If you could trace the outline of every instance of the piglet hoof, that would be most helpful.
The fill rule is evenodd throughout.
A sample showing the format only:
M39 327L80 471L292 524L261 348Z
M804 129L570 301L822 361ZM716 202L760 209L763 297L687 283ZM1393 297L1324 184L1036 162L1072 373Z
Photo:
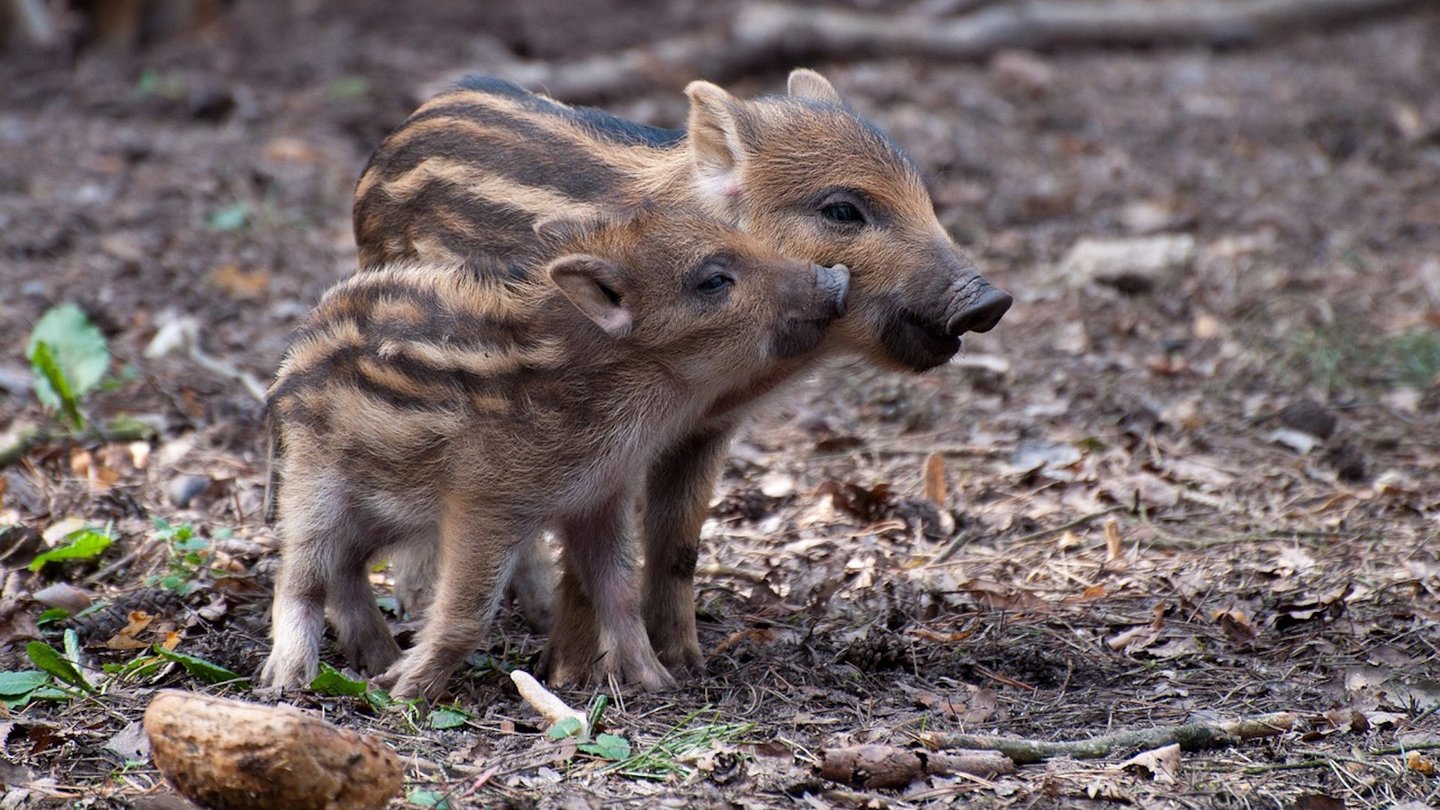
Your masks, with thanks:
M400 671L400 662L397 661L389 668L383 671L370 679L370 684L374 687L384 690L395 697L395 686L400 679L402 674Z
M344 645L344 653L350 664L358 670L369 675L374 675L386 672L401 656L401 651L393 637L387 632L381 636Z
M679 645L671 648L658 651L659 662L677 679L682 679L703 675L705 671L705 659L697 645Z
M376 679L374 683L387 691L394 700L410 700L419 699L429 703L434 703L443 695L450 672L449 667L442 670L416 662L407 657L397 662Z
M557 656L554 643L547 643L533 664L534 676L540 681L552 684L556 683L553 677L557 671Z
M258 685L262 688L297 689L308 685L318 673L318 662L293 659L285 659L272 653L263 666L258 678Z
M657 667L656 669L643 672L637 678L633 679L643 691L650 692L670 691L677 688L677 681L664 667Z
M646 645L644 650L625 655L609 654L596 666L593 674L602 684L612 674L622 683L638 686L642 690L648 692L666 691L676 688L677 684L676 680L659 661Z

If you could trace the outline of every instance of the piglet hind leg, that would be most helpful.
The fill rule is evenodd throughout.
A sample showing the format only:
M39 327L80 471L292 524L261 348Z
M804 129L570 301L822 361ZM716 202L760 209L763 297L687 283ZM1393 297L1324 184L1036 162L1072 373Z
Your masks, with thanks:
M325 600L340 591L370 591L363 569L337 567L333 562L355 552L364 542L364 533L343 480L331 473L305 477L287 477L278 494L281 513L281 570L275 582L275 601L271 609L271 635L275 642L259 678L264 686L305 686L313 680L320 664L320 644L325 632Z
M561 523L564 574L553 639L568 646L555 648L555 668L561 681L580 680L602 684L611 677L623 683L636 685L649 692L674 687L675 680L655 656L640 615L631 532L633 500L625 492L605 499L590 510L571 515ZM562 630L560 624L585 609L587 600L594 623L593 633L581 627L567 642L566 637L574 627Z
M421 698L432 701L441 695L451 674L484 640L489 631L518 545L527 541L538 528L509 515L496 515L447 500L441 507L438 584L417 643L375 682L400 699Z
M644 509L644 564L643 615L652 645L662 663L676 676L703 672L704 664L695 621L694 578L698 557L701 527L707 514L709 502L722 469L733 428L727 425L719 429L700 432L685 438L662 455L649 471Z
M367 536L371 542L337 549L329 561L332 572L327 602L342 650L348 662L358 670L372 676L385 672L400 656L401 652L377 603L367 575L372 558L388 547L434 545L434 531L421 530L415 537L405 538L392 531L371 528Z
M314 550L293 543L287 538L272 608L272 649L259 675L259 681L262 686L293 688L308 685L318 672L320 645L324 630L325 577L322 563L315 558Z
M508 586L532 630L538 633L548 633L551 627L555 585L550 550L540 533L520 546ZM413 619L423 617L434 597L434 589L438 576L438 542L408 544L391 552L390 560L397 604L402 613Z
M589 681L590 670L600 659L599 632L596 622L594 606L586 592L580 576L573 568L570 555L566 554L561 560L562 572L554 603L554 613L549 637L536 665L536 675L554 684L579 684Z

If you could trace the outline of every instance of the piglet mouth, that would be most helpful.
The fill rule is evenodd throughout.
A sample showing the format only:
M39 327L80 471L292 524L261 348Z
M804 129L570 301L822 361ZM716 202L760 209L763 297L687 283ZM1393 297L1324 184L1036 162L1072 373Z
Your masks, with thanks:
M828 328L836 316L828 316L788 321L783 329L773 339L771 349L773 356L778 359L790 359L814 350L822 343Z
M944 326L910 312L902 312L888 331L887 340L891 353L907 365L917 370L924 370L945 363L959 351L962 343L958 333L951 333Z

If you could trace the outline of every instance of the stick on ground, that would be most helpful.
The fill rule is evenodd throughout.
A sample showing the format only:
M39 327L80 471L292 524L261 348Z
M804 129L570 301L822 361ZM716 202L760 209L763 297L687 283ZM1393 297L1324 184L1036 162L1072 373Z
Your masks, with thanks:
M1293 730L1297 715L1288 711L1248 719L1219 723L1193 723L1176 726L1115 733L1080 741L1058 742L962 733L928 732L921 734L921 740L930 748L962 748L1000 751L1019 764L1030 764L1061 756L1079 759L1095 759L1137 749L1151 749L1178 743L1183 751L1197 751L1228 746L1245 739L1275 736Z

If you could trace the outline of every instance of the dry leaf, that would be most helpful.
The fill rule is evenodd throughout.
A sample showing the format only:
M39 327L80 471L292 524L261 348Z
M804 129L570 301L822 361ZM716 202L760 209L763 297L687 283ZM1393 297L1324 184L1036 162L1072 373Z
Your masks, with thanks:
M209 282L233 299L239 301L251 301L263 298L270 284L270 274L265 271L246 272L234 264L224 264L215 268L209 275Z
M1121 559L1124 553L1123 540L1119 530L1118 521L1112 518L1104 523L1104 531L1106 542L1107 562L1112 562Z
M1231 641L1239 643L1249 641L1256 637L1257 631L1243 611L1234 608L1215 612L1214 618Z
M1149 774L1155 782L1163 784L1174 784L1179 773L1181 764L1180 753L1180 745L1176 743L1141 753L1115 767L1132 771L1139 770Z
M42 538L47 546L53 547L59 545L70 535L90 525L90 521L78 516L69 516L53 523L42 532Z
M1426 776L1437 776L1437 766L1436 761L1423 755L1419 751L1411 750L1406 754L1406 765L1408 769Z
M323 154L299 138L288 136L281 136L272 139L265 145L263 154L266 159L278 162L311 163L317 162Z
M128 650L149 647L148 643L138 640L137 636L149 626L154 618L151 614L139 610L130 612L126 626L105 642L106 647L113 650Z
M925 497L939 509L945 510L948 496L948 491L945 473L944 457L937 453L932 453L926 457L924 464L924 477Z

